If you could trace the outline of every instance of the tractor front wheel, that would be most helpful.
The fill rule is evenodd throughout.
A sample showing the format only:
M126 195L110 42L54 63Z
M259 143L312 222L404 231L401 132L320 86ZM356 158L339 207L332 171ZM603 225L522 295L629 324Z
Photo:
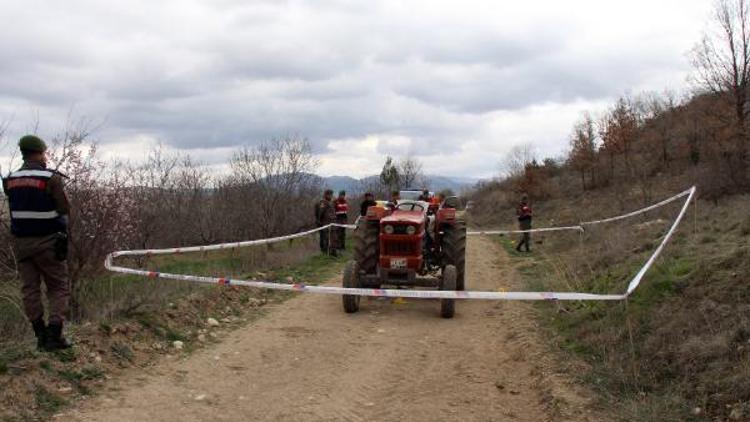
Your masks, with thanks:
M457 273L457 268L453 265L447 265L443 270L442 279L440 287L440 291L456 291ZM441 299L441 316L447 319L453 317L455 312L455 299Z
M343 287L348 288L360 288L359 275L359 269L356 261L351 261L346 264L343 276ZM359 311L360 296L356 295L343 295L342 297L344 309L346 313L355 313Z
M354 234L354 258L357 262L360 270L364 271L365 274L375 274L379 256L379 233L380 229L379 222L375 221L369 221L363 219L360 222Z
M466 242L466 227L465 222L461 220L457 220L452 224L445 225L442 230L444 234L442 238L443 259L443 265L447 266L450 265L455 266L457 272L456 279L456 289L461 291L465 290L465 264Z

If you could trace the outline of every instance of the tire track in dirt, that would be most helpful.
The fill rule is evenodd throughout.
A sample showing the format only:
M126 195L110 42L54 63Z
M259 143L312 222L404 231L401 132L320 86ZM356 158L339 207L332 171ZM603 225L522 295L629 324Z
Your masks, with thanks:
M529 304L514 302L458 301L456 317L450 321L439 318L439 301L413 300L399 305L383 299L363 299L359 314L344 314L339 297L323 295L302 295L272 309L265 318L232 333L223 343L197 352L183 360L161 363L145 377L142 373L111 382L110 390L66 413L63 420L88 421L228 421L251 420L286 421L487 421L602 420L588 413L587 394L568 382L541 339ZM488 238L470 238L467 256L467 289L490 290L518 288L518 279L504 251Z

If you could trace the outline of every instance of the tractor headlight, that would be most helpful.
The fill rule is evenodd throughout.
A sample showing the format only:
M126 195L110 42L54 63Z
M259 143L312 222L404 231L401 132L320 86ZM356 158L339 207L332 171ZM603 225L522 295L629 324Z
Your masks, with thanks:
M390 235L394 233L394 227L391 225L385 225L384 227L384 231L385 233Z
M416 227L412 225L409 225L406 229L406 233L409 235L414 235L416 232Z

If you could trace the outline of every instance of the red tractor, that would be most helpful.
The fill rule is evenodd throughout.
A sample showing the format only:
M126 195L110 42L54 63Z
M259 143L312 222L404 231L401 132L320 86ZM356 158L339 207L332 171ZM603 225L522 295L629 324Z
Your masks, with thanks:
M465 267L466 227L465 222L457 210L458 198L449 197L439 205L417 200L401 200L397 205L389 204L385 207L372 206L367 211L367 215L360 220L354 235L354 260L348 263L344 271L343 286L352 288L415 287L426 287L449 291L465 290ZM343 295L344 310L349 314L359 311L360 295ZM441 299L441 317L452 318L455 310L454 299Z

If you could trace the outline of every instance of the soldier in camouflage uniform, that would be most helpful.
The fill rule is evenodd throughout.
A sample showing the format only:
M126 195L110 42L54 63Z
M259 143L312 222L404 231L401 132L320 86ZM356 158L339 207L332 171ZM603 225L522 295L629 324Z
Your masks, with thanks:
M335 222L335 215L334 206L332 201L333 191L329 189L324 192L324 197L318 203L315 208L315 217L317 227L323 227ZM320 249L322 253L337 256L337 246L338 248L337 236L331 236L333 230L330 228L319 231L320 237Z
M532 210L528 200L528 196L524 194L517 208L517 216L519 224L519 229L523 231L531 230L532 226ZM531 235L528 231L521 234L521 239L515 249L520 253L522 246L525 246L525 251L530 252Z
M68 311L70 292L67 263L67 223L69 206L63 187L61 174L46 168L46 144L39 138L33 135L26 135L20 139L19 145L24 161L23 166L3 180L3 190L8 197L14 250L22 283L22 294L25 313L32 325L37 341L37 348L46 352L69 348L70 344L62 335L65 316ZM48 302L48 323L45 324L41 285L43 281L46 287Z

